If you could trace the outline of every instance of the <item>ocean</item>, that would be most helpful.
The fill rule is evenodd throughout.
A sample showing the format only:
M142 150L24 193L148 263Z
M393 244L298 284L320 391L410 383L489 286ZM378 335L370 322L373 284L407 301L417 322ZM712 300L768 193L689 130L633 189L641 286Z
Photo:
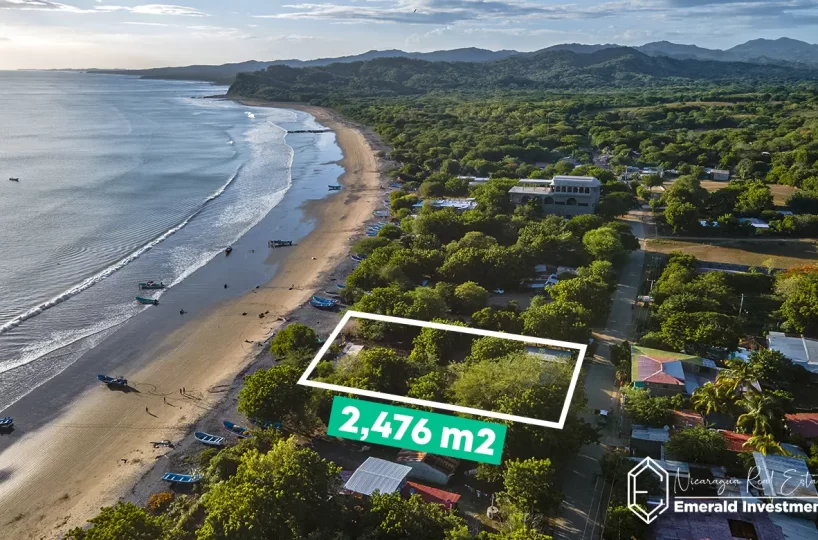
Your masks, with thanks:
M141 80L132 77L63 72L0 72L0 401L0 411L66 368L136 315L156 307L137 304L136 295L162 299L254 227L296 187L301 201L326 196L326 183L335 184L342 170L336 163L342 156L332 133L286 135L288 130L321 129L309 114L291 110L251 107L207 97L224 94L227 88L194 82ZM283 211L272 228L303 236L308 231ZM170 287L162 291L139 291L137 283L149 280L163 281ZM253 279L267 278L274 269L267 269L265 275L253 275ZM249 288L249 277L239 284Z

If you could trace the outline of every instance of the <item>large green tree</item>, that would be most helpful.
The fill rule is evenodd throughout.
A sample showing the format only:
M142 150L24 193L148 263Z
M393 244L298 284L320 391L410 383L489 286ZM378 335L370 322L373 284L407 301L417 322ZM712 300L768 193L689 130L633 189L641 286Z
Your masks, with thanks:
M307 388L296 384L302 373L300 368L288 365L280 365L265 369L260 369L245 378L244 385L238 395L238 410L249 418L263 422L270 422L297 419L304 414L305 407L310 398L310 394Z
M298 447L294 438L278 442L266 455L252 450L243 455L236 474L227 480L214 484L202 498L201 503L206 512L206 519L196 535L199 540L231 539L240 538L246 540L277 538L283 540L304 538L321 530L332 529L339 513L337 492L340 487L338 475L340 468L324 460L312 450Z
M562 503L562 495L557 487L552 466L550 460L531 458L523 461L517 460L507 462L504 477L504 490L499 493L500 500L527 514L547 516L556 511Z
M665 450L672 459L685 462L707 464L721 464L726 445L725 441L720 432L701 426L680 430L672 434L669 441L665 445Z
M590 255L595 258L613 262L620 262L625 254L625 249L616 230L609 227L602 227L588 232L583 236L583 244Z
M371 506L365 520L368 530L361 535L362 540L414 540L419 539L466 540L470 538L467 525L462 518L436 504L425 503L418 494L404 500L400 494L384 494L376 493L371 498Z
M282 329L271 339L270 352L281 360L291 356L300 356L313 354L319 347L320 343L316 334L313 329L301 323L295 322Z
M554 302L537 307L531 307L522 313L525 334L534 336L559 340L587 343L591 333L588 325L592 316L591 312L576 302Z
M779 285L779 290L785 293L785 300L782 306L781 311L785 318L787 323L792 330L814 337L818 336L818 271L813 271L794 275Z
M152 516L142 508L129 502L118 502L114 507L103 507L97 516L89 520L91 527L86 529L80 528L73 529L66 533L66 539L79 540L162 540L170 530L169 523L162 517Z

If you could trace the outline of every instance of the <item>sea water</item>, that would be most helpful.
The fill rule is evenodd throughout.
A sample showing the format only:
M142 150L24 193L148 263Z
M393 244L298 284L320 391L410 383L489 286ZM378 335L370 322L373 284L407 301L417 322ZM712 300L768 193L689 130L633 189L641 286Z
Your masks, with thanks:
M341 156L331 133L298 137L297 145L287 138L287 130L321 128L310 115L290 110L249 107L207 97L224 93L227 88L193 82L140 80L132 77L63 72L0 72L0 411L34 387L60 372L130 319L150 307L134 302L137 295L160 299L165 291L139 291L136 283L153 279L176 287L248 231L282 200L292 184L318 178L315 189L326 189L326 172L337 177L338 169L325 169ZM7 180L19 176L19 183Z

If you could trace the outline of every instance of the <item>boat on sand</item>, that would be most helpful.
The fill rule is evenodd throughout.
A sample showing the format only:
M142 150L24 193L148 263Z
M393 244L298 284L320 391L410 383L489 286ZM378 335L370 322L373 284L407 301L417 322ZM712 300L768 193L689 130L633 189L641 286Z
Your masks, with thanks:
M208 434L203 432L195 432L194 435L195 439L204 444L217 447L222 445L225 439L224 437L217 436Z
M235 434L241 438L245 438L250 436L249 430L243 426L237 425L229 421L223 421L223 426L229 431Z
M172 473L167 473L162 476L162 480L173 483L186 484L191 484L196 483L200 481L202 477L201 475L191 475Z
M13 418L11 417L2 417L4 418L0 418L0 429L8 429L12 427L13 427Z
M127 386L127 380L123 377L111 377L106 375L98 374L97 376L98 380L108 385L113 386Z

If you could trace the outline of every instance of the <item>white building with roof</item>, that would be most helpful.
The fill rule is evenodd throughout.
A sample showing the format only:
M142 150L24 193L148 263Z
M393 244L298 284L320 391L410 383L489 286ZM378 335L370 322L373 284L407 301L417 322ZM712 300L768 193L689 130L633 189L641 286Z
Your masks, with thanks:
M403 487L412 468L408 466L372 457L369 457L352 475L343 487L348 491L368 496L377 491L383 494L395 493Z
M595 177L579 176L556 176L549 180L531 180L521 181L519 185L512 188L509 192L509 200L516 205L527 204L531 202L537 202L546 214L553 214L568 217L577 215L594 213L599 203L600 197L601 182Z

